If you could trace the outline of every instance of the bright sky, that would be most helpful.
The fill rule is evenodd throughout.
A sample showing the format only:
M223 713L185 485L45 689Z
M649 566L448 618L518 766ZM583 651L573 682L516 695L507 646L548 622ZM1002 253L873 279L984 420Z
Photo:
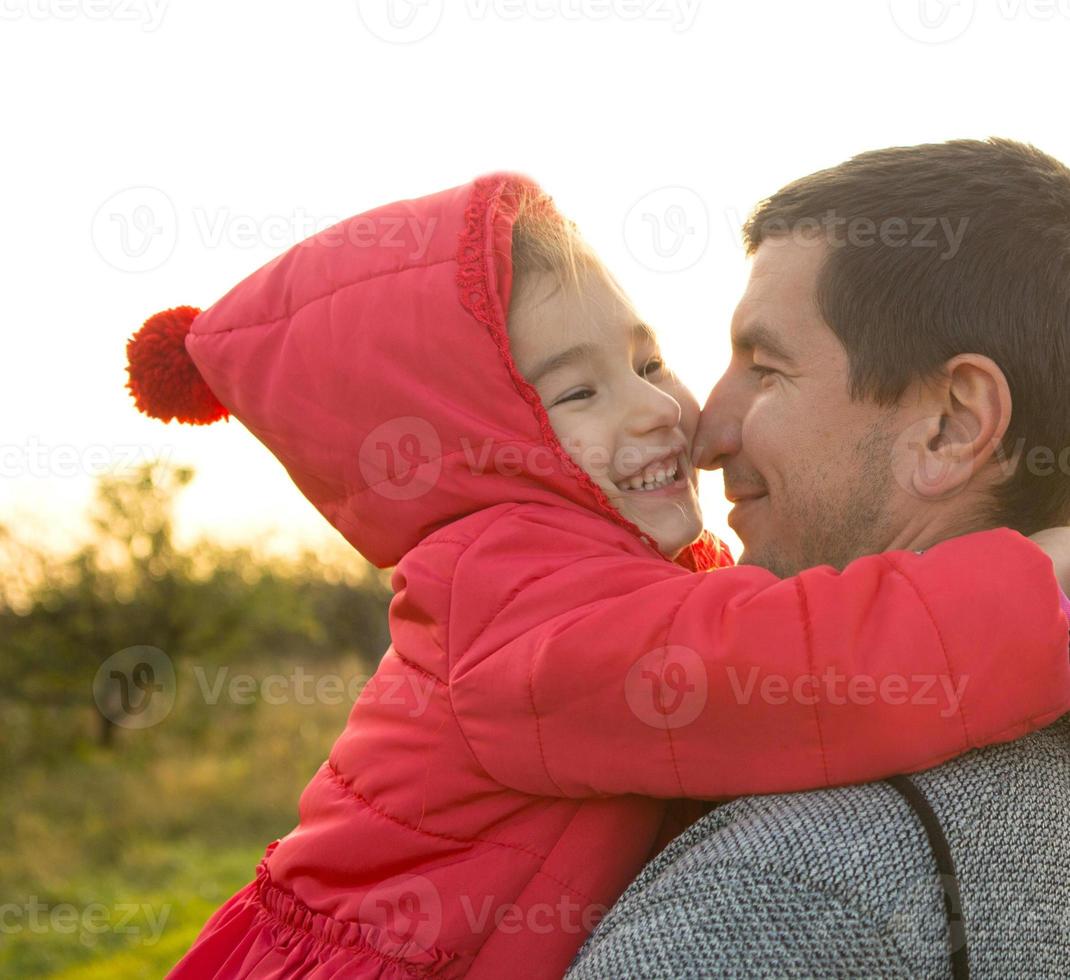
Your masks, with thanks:
M312 543L332 532L265 449L237 423L200 428L161 425L137 414L124 387L124 342L149 314L173 305L208 306L241 278L314 230L373 206L462 183L481 173L506 167L532 174L578 223L660 334L669 360L702 401L726 364L728 321L746 275L737 228L753 203L796 176L880 146L999 134L1029 141L1070 162L1065 65L1070 36L1070 0L706 0L224 0L0 0L0 126L7 148L0 194L4 356L0 360L0 518L61 544L78 532L95 473L161 454L198 468L178 514L183 538L207 531L234 541L276 530L280 543ZM717 476L707 475L702 490L708 525L734 545Z

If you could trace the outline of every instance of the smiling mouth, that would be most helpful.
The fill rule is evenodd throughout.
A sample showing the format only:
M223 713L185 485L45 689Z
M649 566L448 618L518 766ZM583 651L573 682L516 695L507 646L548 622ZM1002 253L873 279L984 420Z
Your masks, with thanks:
M684 469L681 454L676 455L650 464L639 472L615 484L618 489L627 493L641 493L663 489L677 484L677 477Z
M733 505L726 518L727 524L739 533L737 525L738 525L741 515L748 512L748 505L765 499L769 495L765 494L760 494L748 496L728 498Z
M729 502L736 506L762 499L768 495L766 493L735 497L728 497Z

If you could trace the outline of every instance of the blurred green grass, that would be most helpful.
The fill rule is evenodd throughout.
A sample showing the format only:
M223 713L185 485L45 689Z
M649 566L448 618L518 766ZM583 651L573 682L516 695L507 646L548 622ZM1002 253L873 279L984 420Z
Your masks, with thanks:
M265 847L296 825L300 792L327 756L361 687L387 645L388 583L339 538L285 559L253 546L229 547L205 539L179 549L172 535L173 500L193 478L193 470L154 460L134 470L101 476L88 518L88 538L69 555L55 555L38 547L32 528L0 525L0 855L0 978L161 978L188 949L215 908L252 879ZM162 675L127 703L126 677L114 657L150 647ZM160 691L163 714L138 717Z
M7 845L0 854L0 905L9 906L0 920L0 977L87 980L163 977L192 943L206 920L228 897L252 879L266 845L295 826L300 792L327 755L351 708L347 697L338 704L296 702L237 704L225 697L208 704L193 674L180 668L177 703L168 718L150 729L118 731L110 749L85 741L61 760L45 766L25 765L8 774L0 788L0 821ZM352 679L367 676L367 661L355 654L307 665L308 674ZM231 677L245 672L259 681L272 674L291 675L295 660L281 657L231 667ZM32 901L45 907L32 925Z

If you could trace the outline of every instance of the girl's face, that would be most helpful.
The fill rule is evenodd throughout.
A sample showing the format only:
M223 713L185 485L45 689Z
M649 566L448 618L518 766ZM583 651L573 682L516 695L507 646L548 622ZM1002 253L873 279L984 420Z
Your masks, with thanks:
M696 491L697 475L691 463L691 449L700 410L693 396L664 365L653 333L604 277L593 271L583 274L580 289L562 289L550 274L536 273L509 314L510 345L519 370L537 391L562 446L602 489L617 510L655 540L663 554L673 558L702 533L702 519Z

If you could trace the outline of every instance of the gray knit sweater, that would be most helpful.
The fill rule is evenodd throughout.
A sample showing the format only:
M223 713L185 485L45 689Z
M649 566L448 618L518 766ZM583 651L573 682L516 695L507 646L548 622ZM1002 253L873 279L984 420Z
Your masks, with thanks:
M598 978L777 977L951 978L949 933L937 865L920 820L900 794L883 782L854 787L778 796L742 798L717 808L676 839L642 871L580 951L567 976L573 980ZM1052 726L1014 743L978 750L912 779L928 800L946 836L956 868L965 920L970 971L973 978L1070 978L1070 714Z

